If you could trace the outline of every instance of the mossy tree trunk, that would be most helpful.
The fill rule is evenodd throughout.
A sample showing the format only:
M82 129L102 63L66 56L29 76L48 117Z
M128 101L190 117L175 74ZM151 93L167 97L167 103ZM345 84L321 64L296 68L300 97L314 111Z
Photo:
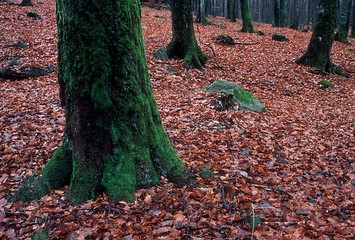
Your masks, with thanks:
M287 25L287 15L286 10L287 0L280 0L280 27L286 27Z
M288 2L285 0L274 0L274 11L275 21L274 26L277 27L285 27L287 24L286 3Z
M32 0L22 0L22 2L18 5L23 6L33 6L32 2L30 1Z
M184 60L185 67L189 68L193 68L193 67L202 69L204 64L207 60L207 55L203 53L198 44L195 36L193 23L192 4L191 0L175 0L171 2L172 20L172 30L173 36L171 41L166 48L168 57L171 58L179 58Z
M334 31L336 27L337 4L337 0L319 0L317 11L316 20L313 33L310 40L307 50L303 56L296 60L296 64L297 63L310 66L315 67L323 71L334 73L338 73L342 72L331 62L330 56L333 42L334 38Z
M233 0L227 0L227 4L226 9L227 7L226 11L227 9L227 14L226 18L229 19L231 19L231 10L230 12L231 8L230 5L231 7L231 1ZM224 4L223 5L224 7Z
M299 26L300 12L300 4L299 0L294 0L292 8L292 14L290 28L293 29L297 30Z
M241 8L241 13L243 26L242 27L241 32L245 32L252 33L254 32L254 29L252 23L251 11L250 10L248 0L240 0Z
M335 40L344 43L348 44L348 37L349 27L351 8L352 0L344 0L342 4L342 6L340 10L339 25L338 30L335 36Z
M69 197L72 203L77 204L93 198L99 193L106 192L112 201L132 201L136 188L158 185L161 174L176 183L184 183L184 165L174 150L162 125L153 94L146 63L140 21L140 6L138 0L103 0L99 1L83 0L57 0L58 43L59 57L58 72L62 82L61 86L65 104L66 126L62 145L53 155L34 184L37 188L57 189L69 183Z
M281 26L280 11L280 0L274 0L274 25L275 27L279 27Z
M236 22L236 16L237 18L236 14L237 16L236 11L236 2L239 0L231 0L230 3L230 18L231 22Z

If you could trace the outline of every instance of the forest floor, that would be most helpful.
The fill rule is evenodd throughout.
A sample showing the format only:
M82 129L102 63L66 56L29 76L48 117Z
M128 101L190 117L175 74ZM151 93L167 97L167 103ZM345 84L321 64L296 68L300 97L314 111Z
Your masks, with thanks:
M355 227L355 138L355 59L354 46L334 42L331 58L336 64L353 76L349 78L336 75L319 75L306 72L311 68L295 64L295 59L301 56L306 50L311 34L286 28L274 28L269 24L254 23L255 28L264 32L266 36L239 32L242 23L232 23L221 17L209 17L210 25L195 24L196 37L202 49L210 57L203 71L183 69L181 60L162 61L154 59L153 54L159 48L167 45L171 38L170 11L144 7L142 11L142 24L148 65L154 92L166 131L184 163L196 173L199 186L188 186L178 189L164 179L160 186L138 190L133 203L115 203L107 201L107 196L101 196L80 206L70 206L65 196L67 189L56 190L49 195L25 204L20 202L10 203L6 201L6 195L14 191L25 176L40 172L52 153L60 144L65 122L63 110L59 105L58 87L55 71L49 75L17 81L0 80L0 239L28 239L36 232L48 233L50 239L336 239L354 239ZM24 67L56 67L56 45L55 0L46 0L41 4L35 3L34 7L22 7L0 2L0 69L11 65L15 68ZM266 108L266 112L226 111L217 111L212 103L217 94L208 94L201 91L202 87L219 79L236 82L258 97ZM214 38L221 34L228 34L236 39L237 44L232 46L217 45ZM290 42L278 42L271 39L272 33L284 33ZM322 90L318 83L321 79L334 83L334 88ZM26 16L31 11L40 14L42 18L36 19ZM213 173L211 178L201 176Z

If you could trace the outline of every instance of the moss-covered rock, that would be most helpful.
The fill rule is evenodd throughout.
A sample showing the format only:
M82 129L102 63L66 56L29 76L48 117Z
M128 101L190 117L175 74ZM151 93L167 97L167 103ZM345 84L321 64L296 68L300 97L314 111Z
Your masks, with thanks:
M165 61L169 60L169 56L168 55L165 47L163 47L159 48L154 54L154 57L157 59Z
M289 40L290 39L286 38L286 36L280 33L276 33L272 35L272 40L284 42L288 42Z
M256 34L259 36L266 36L266 33L262 32L264 31L259 30L255 32L257 33Z
M235 41L234 38L227 34L223 34L221 35L220 35L214 38L217 43L223 45L235 45Z
M204 87L203 90L207 92L219 92L222 94L231 94L233 95L233 99L238 105L240 110L257 111L265 111L265 108L256 97L246 90L237 84L220 79L213 83Z

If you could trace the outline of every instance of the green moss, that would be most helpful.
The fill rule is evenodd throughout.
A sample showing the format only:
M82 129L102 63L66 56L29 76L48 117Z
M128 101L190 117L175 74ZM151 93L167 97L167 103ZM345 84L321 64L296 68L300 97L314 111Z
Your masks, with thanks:
M47 231L39 231L34 233L33 233L31 237L31 240L46 240L50 239L49 235L48 235Z
M241 11L243 26L241 30L241 32L254 33L254 29L252 23L252 19L251 12L249 6L248 0L241 0Z
M200 174L201 178L206 179L211 179L213 176L213 174L211 170L206 168L203 168L200 172Z
M57 189L69 184L72 171L72 152L66 139L64 139L62 145L55 151L50 160L45 166L41 173L43 178L47 181L51 189Z
M24 179L20 186L13 196L9 196L8 199L10 201L17 201L28 202L35 199L38 199L47 194L50 192L50 188L48 184L44 179L39 177L39 178L33 176L27 177L29 178Z
M321 86L321 88L324 90L328 88L334 88L334 85L330 82L326 80L322 80L317 83Z
M265 111L265 107L261 104L259 100L249 92L235 83L228 82L224 80L219 80L205 87L202 89L208 92L220 92L226 95L231 95L232 93L234 101L238 104L240 110L261 111Z
M100 186L101 176L97 168L86 165L81 164L76 154L73 154L73 170L69 190L69 198L72 204L79 204L91 199L95 198L95 194L98 190Z
M137 186L136 177L136 170L135 165L133 159L135 158L129 154L126 154L120 150L116 149L115 153L120 153L120 156L115 155L105 158L105 166L103 172L102 184L108 194L109 198L114 201L127 201L131 202L134 201L133 195L136 190Z
M253 104L251 103L255 102L255 97L249 92L244 89L236 89L233 91L235 98L236 98L240 101L246 103Z
M284 42L288 42L290 40L286 38L286 36L280 33L276 33L272 35L272 40Z
M234 38L227 34L224 34L217 36L215 39L218 44L225 45L235 45L235 41Z

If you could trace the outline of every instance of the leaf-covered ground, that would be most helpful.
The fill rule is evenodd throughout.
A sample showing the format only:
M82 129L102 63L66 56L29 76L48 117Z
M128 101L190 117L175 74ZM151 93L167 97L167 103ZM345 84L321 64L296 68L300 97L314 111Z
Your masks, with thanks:
M355 230L355 142L354 138L355 120L355 55L350 46L334 42L332 60L353 76L349 78L333 75L319 75L308 73L309 68L293 63L305 51L311 34L284 28L274 28L267 24L254 23L255 28L264 32L266 36L240 33L241 23L231 23L220 17L209 17L210 25L195 25L196 36L201 47L210 57L204 71L184 69L180 60L163 61L154 59L153 54L159 48L168 44L171 38L170 11L143 7L142 12L142 23L148 64L155 95L165 128L183 161L196 173L199 186L190 186L180 189L162 179L161 186L137 191L134 203L111 203L105 195L80 206L70 206L65 197L66 189L53 191L50 195L27 204L6 202L5 196L16 189L25 176L40 172L52 153L60 144L65 122L63 111L59 106L58 88L55 72L46 76L18 81L0 80L0 239L27 239L36 232L47 233L51 239L338 239L353 239ZM0 2L0 69L11 65L15 69L22 67L41 67L56 66L55 0L45 0L42 4L35 2L35 7L21 7ZM216 111L213 104L216 95L202 92L200 88L218 79L222 79L240 84L259 98L267 110L262 113L235 111ZM217 45L214 38L221 34L228 34L236 39L237 44L233 46ZM271 40L272 33L284 33L290 42L278 42ZM319 80L329 80L335 87L322 90L318 84ZM26 17L30 11L40 14L42 19ZM208 178L210 171L214 176Z

